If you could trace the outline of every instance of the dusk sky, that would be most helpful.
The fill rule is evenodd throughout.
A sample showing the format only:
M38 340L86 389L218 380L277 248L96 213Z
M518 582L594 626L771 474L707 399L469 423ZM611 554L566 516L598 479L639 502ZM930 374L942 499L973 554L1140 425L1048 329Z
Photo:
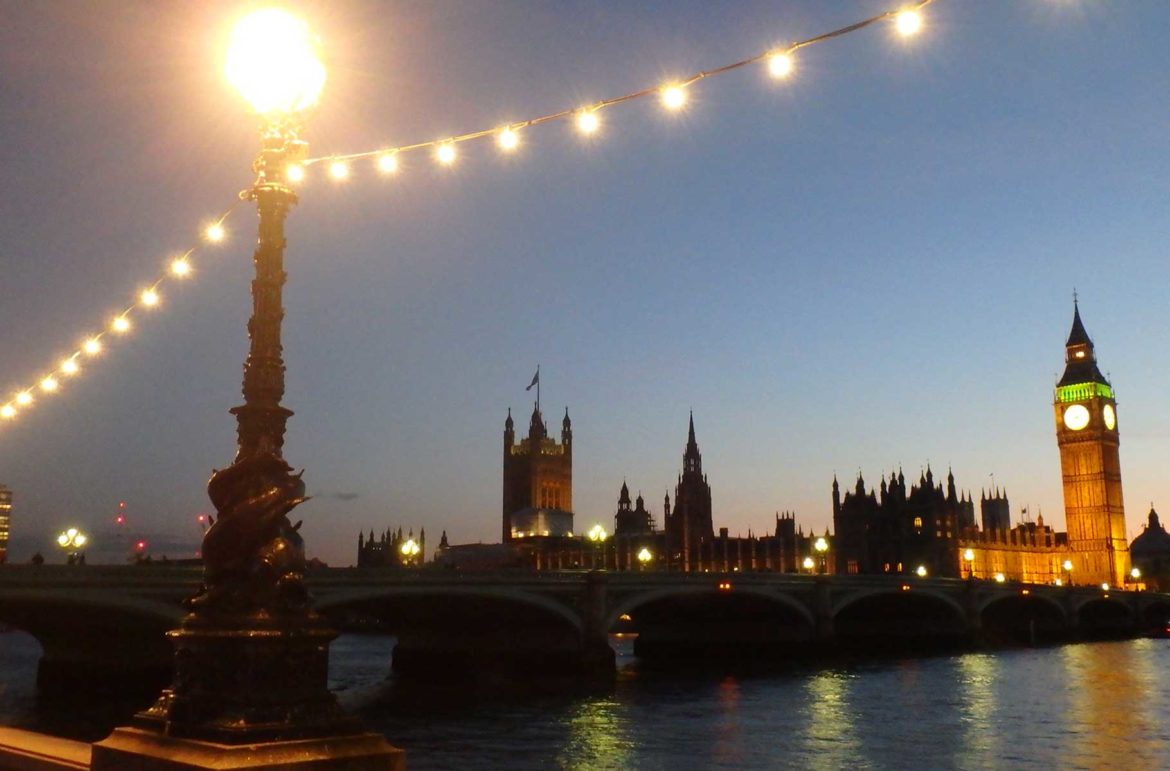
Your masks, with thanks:
M918 37L902 40L887 23L802 51L790 79L773 82L761 64L694 84L686 110L669 114L652 98L603 110L601 132L585 140L565 121L526 130L518 153L503 157L490 139L464 144L454 168L439 168L427 153L404 154L398 175L383 178L365 161L340 185L314 166L289 219L284 337L290 419L284 455L304 475L314 500L297 509L310 552L337 566L354 563L358 530L426 527L430 549L445 529L454 543L499 539L502 428L509 407L523 428L534 405L525 387L540 364L544 413L555 434L567 405L574 425L575 527L611 523L623 478L661 523L662 499L680 471L690 409L713 494L715 524L743 534L771 529L776 511L793 511L805 529L829 526L832 475L851 488L860 468L869 483L899 466L915 481L927 462L977 497L991 482L1060 530L1064 521L1052 402L1076 292L1101 365L1117 390L1127 528L1136 536L1151 502L1170 509L1170 427L1166 244L1170 242L1169 3L1089 0L936 0ZM251 5L222 2L0 2L0 358L4 393L32 385L114 316L250 184L257 123L221 72L229 28ZM329 78L304 134L315 157L360 152L482 130L635 91L827 31L896 6L880 0L626 2L336 0L287 4L320 34ZM256 214L241 204L228 219L229 241L193 254L194 276L163 288L163 300L72 379L0 428L0 481L14 490L13 561L50 549L57 530L78 523L112 559L145 536L156 555L189 556L197 548L208 474L232 461L248 313ZM119 500L126 502L126 534L112 532Z

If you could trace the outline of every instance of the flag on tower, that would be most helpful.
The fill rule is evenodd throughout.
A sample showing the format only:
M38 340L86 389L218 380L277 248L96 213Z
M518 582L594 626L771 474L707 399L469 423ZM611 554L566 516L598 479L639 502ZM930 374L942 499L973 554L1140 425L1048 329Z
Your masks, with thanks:
M530 390L534 387L538 385L539 381L539 366L530 384L526 389L526 392Z

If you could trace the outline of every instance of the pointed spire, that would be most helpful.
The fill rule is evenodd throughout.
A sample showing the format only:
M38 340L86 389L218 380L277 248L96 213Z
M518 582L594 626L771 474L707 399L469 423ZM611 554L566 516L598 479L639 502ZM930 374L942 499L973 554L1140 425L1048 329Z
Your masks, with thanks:
M1108 381L1101 373L1098 367L1093 344L1086 331L1080 316L1078 303L1074 299L1074 316L1071 330L1066 345L1066 369L1057 384L1058 388L1062 386L1096 383L1109 385Z
M696 445L695 431L693 417L693 410L690 411L689 423L688 446Z
M513 418L511 412L510 406L509 406L506 420L505 425L506 431L512 431L514 427L514 423Z
M1085 329L1079 313L1079 304L1074 291L1074 316L1070 333L1065 347L1069 347L1081 345L1092 346L1092 343Z

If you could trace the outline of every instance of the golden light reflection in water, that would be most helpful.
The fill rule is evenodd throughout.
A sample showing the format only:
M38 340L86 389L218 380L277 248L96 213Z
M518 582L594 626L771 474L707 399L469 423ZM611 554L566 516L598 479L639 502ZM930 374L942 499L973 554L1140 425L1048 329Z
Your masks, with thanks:
M611 698L599 698L583 701L577 705L568 721L569 736L554 766L561 769L618 769L631 767L631 739L621 714L623 707L619 702Z
M741 760L740 744L742 740L738 713L741 695L739 682L735 677L727 676L719 683L717 694L719 709L719 714L713 751L713 759L722 766L733 767Z
M1161 698L1160 689L1164 680L1166 648L1153 639L1120 643L1105 643L1066 646L1061 652L1070 694L1070 701L1066 719L1071 738L1069 755L1092 767L1105 767L1124 757L1131 763L1140 759L1146 761L1130 767L1166 767L1168 745L1152 711L1152 703Z
M818 672L808 679L805 688L806 702L809 706L809 718L804 740L806 746L803 756L818 758L817 768L854 768L867 766L859 751L860 746L854 721L854 714L850 706L850 675L837 671L826 670Z
M960 676L959 689L960 709L965 746L978 757L999 757L1000 746L999 735L994 729L993 721L997 713L997 676L1001 668L994 654L972 653L960 657L958 664Z

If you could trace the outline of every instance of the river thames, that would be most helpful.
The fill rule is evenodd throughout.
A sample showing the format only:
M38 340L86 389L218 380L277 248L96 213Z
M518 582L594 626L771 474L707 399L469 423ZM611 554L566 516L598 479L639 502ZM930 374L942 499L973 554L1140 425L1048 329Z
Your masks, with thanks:
M385 679L393 640L388 637L344 635L332 647L330 680L343 703L408 753L410 769L690 769L793 768L924 769L1167 767L1170 763L1170 691L1165 686L1170 640L1146 639L915 658L888 658L820 666L802 665L762 674L656 672L639 668L628 639L614 639L620 671L614 686L598 692L568 692L562 687L539 690L405 684ZM83 739L99 737L134 711L135 704L38 704L34 684L38 644L24 633L0 633L0 722Z

